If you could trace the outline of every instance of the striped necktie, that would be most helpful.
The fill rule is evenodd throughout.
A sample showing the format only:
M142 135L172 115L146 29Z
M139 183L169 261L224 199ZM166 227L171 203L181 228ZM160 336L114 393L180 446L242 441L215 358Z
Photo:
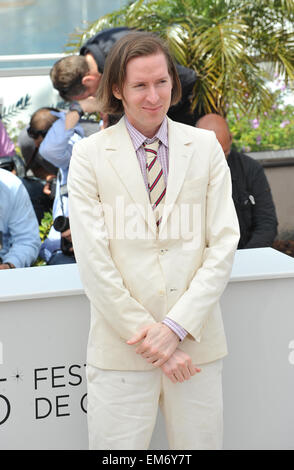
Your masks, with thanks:
M150 200L154 213L157 226L158 228L161 221L166 190L162 168L158 158L157 159L157 154L159 143L157 138L153 143L149 144L143 144L146 154L146 168Z

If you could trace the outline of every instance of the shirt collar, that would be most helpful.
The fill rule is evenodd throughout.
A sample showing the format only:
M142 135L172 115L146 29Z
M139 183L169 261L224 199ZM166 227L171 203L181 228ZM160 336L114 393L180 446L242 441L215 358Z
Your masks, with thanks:
M149 141L154 139L154 137L158 138L160 142L162 142L168 149L168 128L166 115L160 127L155 135L152 139L149 139L136 129L128 120L126 116L124 116L126 124L127 129L129 133L134 146L136 152L139 149L145 141Z

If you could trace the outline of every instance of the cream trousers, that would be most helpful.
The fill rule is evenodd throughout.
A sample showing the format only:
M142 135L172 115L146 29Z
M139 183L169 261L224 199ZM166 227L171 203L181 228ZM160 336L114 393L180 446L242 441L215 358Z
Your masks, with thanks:
M150 371L123 371L103 370L87 365L88 397L88 408L87 412L89 436L89 448L94 450L148 450L157 415L158 405L160 406L165 419L167 435L170 449L186 450L222 449L223 419L222 380L222 359L208 364L200 365L201 371L187 381L174 384L158 369Z

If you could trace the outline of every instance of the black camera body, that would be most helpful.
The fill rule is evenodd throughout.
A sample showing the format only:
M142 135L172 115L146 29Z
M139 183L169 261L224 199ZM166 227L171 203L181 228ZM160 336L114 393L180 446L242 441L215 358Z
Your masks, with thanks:
M56 193L57 179L56 177L52 179L51 179L49 183L50 194L49 198L52 200L56 199L55 198Z
M0 159L0 168L3 169L8 170L6 171L12 172L15 168L15 166L13 158L10 156L2 156Z
M69 222L69 218L64 216L58 216L54 221L53 225L55 230L61 233L62 233L69 229L70 227ZM61 235L61 249L64 254L72 256L74 252L70 249L72 248L72 243L63 237Z

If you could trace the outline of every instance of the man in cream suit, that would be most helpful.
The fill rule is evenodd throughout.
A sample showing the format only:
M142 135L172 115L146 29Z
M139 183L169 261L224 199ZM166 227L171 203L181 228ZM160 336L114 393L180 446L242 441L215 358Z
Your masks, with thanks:
M82 281L91 305L91 321L87 357L89 442L91 449L148 449L160 404L166 421L169 444L172 449L219 449L222 445L222 395L221 378L222 358L228 353L219 304L219 299L228 281L239 236L238 224L231 195L231 178L224 154L213 133L171 121L166 116L167 109L180 98L180 85L176 70L168 50L161 40L148 33L135 32L124 37L116 43L108 56L98 94L102 111L111 114L126 113L119 123L75 144L69 172L69 210L73 244Z

